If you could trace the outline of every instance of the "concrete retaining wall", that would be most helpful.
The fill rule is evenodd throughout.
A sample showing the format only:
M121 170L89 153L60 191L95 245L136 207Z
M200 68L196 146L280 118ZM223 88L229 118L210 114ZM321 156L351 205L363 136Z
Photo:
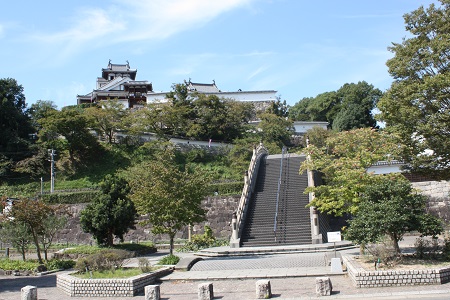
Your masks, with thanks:
M353 256L343 256L343 261L347 268L347 272L353 283L357 288L382 287L395 286L418 285L428 285L441 284L450 282L450 267L434 269L412 270L398 270L376 271L367 271L361 267L359 263L355 260Z
M124 279L82 279L69 275L74 273L74 272L57 275L57 287L61 289L63 292L72 297L132 297L143 291L146 286L154 283L157 278L164 276L172 272L171 268L165 268L153 273L144 274Z

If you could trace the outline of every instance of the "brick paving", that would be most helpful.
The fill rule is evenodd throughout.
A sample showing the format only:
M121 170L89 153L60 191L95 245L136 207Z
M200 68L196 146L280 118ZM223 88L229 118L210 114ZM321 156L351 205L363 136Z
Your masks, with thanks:
M326 266L327 259L324 253L303 253L301 254L289 254L269 255L245 257L217 258L209 259L197 262L192 268L191 271L203 271L226 270L257 269L268 269L313 267Z

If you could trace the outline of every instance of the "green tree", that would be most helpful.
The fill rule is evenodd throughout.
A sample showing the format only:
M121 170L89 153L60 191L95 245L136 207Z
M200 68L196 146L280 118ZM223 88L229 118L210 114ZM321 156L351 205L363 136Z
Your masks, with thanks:
M14 221L26 225L31 236L34 244L35 245L39 263L43 263L41 254L40 235L44 234L45 230L45 223L46 219L55 214L55 209L41 201L37 200L21 199L18 201L12 207L10 214Z
M92 123L92 127L98 134L106 136L107 142L111 144L113 142L114 134L117 130L123 128L123 121L129 111L125 108L123 104L116 99L112 100L102 101L96 106L93 106L86 109L85 112L88 118Z
M0 175L4 176L8 175L15 162L30 156L29 147L29 134L33 134L33 130L26 108L25 97L22 86L18 84L16 80L11 78L0 79Z
M387 161L396 158L397 145L392 139L390 135L368 128L363 128L350 131L339 132L326 139L325 147L319 147L312 144L304 150L309 158L301 165L300 172L311 170L320 171L325 184L313 187L308 187L305 192L312 192L315 196L309 205L315 207L322 212L338 216L348 213L353 214L357 212L359 204L361 200L360 196L364 189L373 182L374 176L366 171L368 168L378 161Z
M427 201L426 197L413 191L409 182L401 175L395 176L376 176L375 180L372 184L365 187L364 191L361 195L361 199L358 210L353 219L349 221L349 227L345 235L346 238L359 244L363 244L379 242L386 234L392 240L396 253L401 254L398 243L403 237L405 233L413 231L418 231L424 235L430 235L434 237L441 233L443 229L441 221L437 218L426 213L425 207Z
M89 125L87 117L84 115L82 110L71 108L69 109L64 109L61 111L52 111L39 121L42 128L39 134L40 142L47 146L44 148L52 148L60 150L67 150L69 155L70 160L73 166L78 166L89 161L89 160L97 155L100 148L96 139L89 131Z
M450 179L450 104L450 48L450 29L448 20L450 19L450 0L441 0L441 6L432 4L427 8L421 7L403 16L410 38L404 38L401 43L394 43L389 49L395 56L386 62L390 73L394 80L391 86L379 103L378 107L382 113L378 117L386 123L386 129L396 133L403 145L403 159L410 164L414 171L424 172L432 176L440 172L442 177ZM432 150L423 156L426 149Z
M201 208L201 203L207 192L208 181L205 173L198 170L194 170L186 169L176 163L174 149L168 147L161 150L161 154L155 160L143 162L131 168L127 172L132 192L131 197L139 213L147 217L146 223L152 224L152 233L157 234L168 234L170 241L170 254L173 254L173 244L176 233L189 224L194 224L205 220L205 210Z
M260 121L258 125L258 134L261 140L264 144L275 143L279 145L280 149L284 146L290 144L290 139L294 132L293 123L290 119L283 117L278 116L274 114L267 113L259 114Z
M58 215L55 209L55 212L51 214L44 219L42 226L42 230L39 235L39 240L42 246L42 250L44 251L44 257L45 261L48 261L48 251L52 245L57 232L65 227L67 223L67 218L63 215Z
M334 130L341 131L369 127L376 127L376 122L372 113L376 105L382 95L381 91L365 81L355 83L346 83L336 91L322 93L313 98L304 98L293 106L289 111L289 115L293 120L302 121L327 121Z
M33 125L35 129L40 130L41 128L39 124L39 120L47 116L48 114L57 110L57 108L56 104L52 101L43 100L39 100L35 103L33 103L28 111L28 113L31 119Z
M98 244L104 246L113 246L113 242L114 236L123 241L123 236L129 229L133 229L135 224L135 220L137 216L136 209L133 202L129 198L130 187L125 179L118 177L107 175L101 185L102 195L89 204L81 213L80 220L83 231L92 233Z
M5 243L10 243L14 247L21 253L23 261L27 260L26 259L26 253L29 248L32 241L32 237L30 233L26 224L20 222L8 220L4 220L0 225L0 240Z

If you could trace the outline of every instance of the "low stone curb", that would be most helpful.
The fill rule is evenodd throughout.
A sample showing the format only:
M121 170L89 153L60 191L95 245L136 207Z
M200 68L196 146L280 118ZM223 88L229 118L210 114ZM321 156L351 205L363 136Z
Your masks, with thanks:
M355 287L361 288L374 287L404 286L411 285L435 285L450 282L450 266L448 267L433 269L409 270L394 270L372 271L368 271L361 267L361 265L353 258L355 256L343 255L342 259L347 268L347 272Z

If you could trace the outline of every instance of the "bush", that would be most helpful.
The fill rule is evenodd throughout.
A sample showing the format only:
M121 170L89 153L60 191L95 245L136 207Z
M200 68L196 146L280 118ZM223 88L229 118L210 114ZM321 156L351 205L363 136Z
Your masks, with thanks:
M225 240L218 240L212 235L212 231L210 227L206 225L204 228L205 233L200 235L193 235L190 242L186 242L185 245L178 249L176 250L179 252L191 252L196 251L207 248L214 247L225 246L229 244L229 242Z
M48 270L66 269L70 269L74 267L75 267L76 264L75 261L71 260L65 260L53 259L55 260L51 260L46 263L46 266Z
M178 256L174 255L168 255L164 257L158 262L158 265L175 265L179 262L180 258Z
M67 193L61 193L47 194L41 195L43 201L47 203L54 204L70 204L85 203L89 203L93 201L93 199L97 198L101 195L101 191L94 190L92 191L77 192Z
M128 251L133 252L137 255L135 256L140 256L149 254L157 252L157 248L155 246L152 242L143 242L138 244L136 243L123 243L115 245L114 244L114 248Z
M24 261L18 260L12 260L5 258L7 259L0 259L0 269L5 270L24 270L33 271L40 265L37 261L33 260Z
M138 264L140 269L143 273L147 273L153 270L152 269L150 262L147 258L142 258L142 257L138 259Z
M213 196L216 192L220 195L241 195L244 184L242 180L237 182L229 182L213 183L208 186L208 194Z
M102 249L102 250L94 254L88 256L77 261L76 268L79 272L85 272L86 270L93 271L114 270L122 267L126 259L132 257L132 253L128 251L117 249Z

